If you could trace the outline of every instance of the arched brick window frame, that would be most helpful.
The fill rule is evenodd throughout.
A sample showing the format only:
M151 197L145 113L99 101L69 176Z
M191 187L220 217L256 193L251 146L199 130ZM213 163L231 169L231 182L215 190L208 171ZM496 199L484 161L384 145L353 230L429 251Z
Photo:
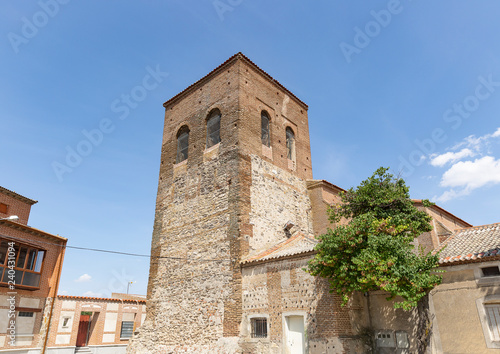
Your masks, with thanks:
M207 117L207 133L206 148L209 148L217 144L221 141L220 136L220 128L221 114L219 109L213 109Z
M180 163L188 158L189 136L189 130L188 126L184 125L178 130L177 135L177 146L176 163Z
M268 147L272 146L271 145L270 128L270 119L269 115L264 109L261 113L261 140L262 144Z
M292 128L290 127L286 127L286 142L287 158L290 160L295 161L295 134Z

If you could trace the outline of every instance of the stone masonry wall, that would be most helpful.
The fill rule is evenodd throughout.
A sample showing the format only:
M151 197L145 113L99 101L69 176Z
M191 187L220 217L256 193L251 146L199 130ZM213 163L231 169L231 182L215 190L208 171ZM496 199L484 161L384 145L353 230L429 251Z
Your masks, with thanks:
M253 226L253 236L250 240L250 255L266 249L288 238L284 230L284 226L289 220L304 234L312 234L311 207L305 181L282 169L277 167L257 156L252 156L252 174L250 222Z
M148 316L137 337L133 338L128 348L129 353L183 352L204 353L231 352L236 351L241 311L240 271L237 262L239 258L239 230L238 223L239 197L241 186L238 147L238 62L221 70L217 76L166 106L165 123L155 221L152 244L152 255L160 258L152 258L148 291ZM221 111L221 143L206 150L206 117L214 107ZM177 131L185 124L190 128L188 159L175 165ZM220 259L220 261L204 261L208 259Z

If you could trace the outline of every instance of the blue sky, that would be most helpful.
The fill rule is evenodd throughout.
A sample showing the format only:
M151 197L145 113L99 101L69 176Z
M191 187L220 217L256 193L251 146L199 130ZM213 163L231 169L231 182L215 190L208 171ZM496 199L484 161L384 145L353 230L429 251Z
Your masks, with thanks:
M427 198L474 225L500 222L500 48L498 44L500 3L496 1L357 1L273 2L256 0L108 1L44 0L38 1L17 1L0 4L0 147L1 185L40 202L33 207L29 225L69 238L68 245L149 254L153 223L164 113L162 103L213 69L239 50L309 105L309 117L314 177L348 188L368 177L380 166L390 167L393 173L404 173L413 198ZM112 291L126 291L127 281L134 281L130 293L146 293L149 262L144 258L67 249L60 287L60 294L109 296Z

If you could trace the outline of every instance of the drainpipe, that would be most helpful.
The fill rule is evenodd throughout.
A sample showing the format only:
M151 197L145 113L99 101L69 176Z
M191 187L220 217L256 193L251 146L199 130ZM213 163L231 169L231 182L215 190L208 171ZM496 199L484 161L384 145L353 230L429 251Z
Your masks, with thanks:
M53 301L52 301L50 310L45 339L44 342L41 354L45 354L47 346L48 339L50 332L51 321L52 319L54 306L57 295L60 278L62 269L62 263L65 250L65 244L63 244L61 248L61 252L58 258L58 267L56 284L53 295Z

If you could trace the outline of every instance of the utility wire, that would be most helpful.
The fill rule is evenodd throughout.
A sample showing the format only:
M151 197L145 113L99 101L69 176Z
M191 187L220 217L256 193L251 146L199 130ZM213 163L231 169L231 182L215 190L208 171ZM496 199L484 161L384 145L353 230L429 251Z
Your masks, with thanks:
M183 257L159 256L154 256L142 254L116 251L93 248L82 247L66 245L61 245L60 243L56 243L37 240L30 241L36 243L40 243L58 246L64 248L68 248L82 250L97 252L117 254L129 256L140 257L152 259L159 259L180 260L189 261L212 262L230 262L232 259L207 259L199 258L199 259ZM9 236L4 236L9 239L13 240L13 237ZM23 240L18 240L22 244Z

